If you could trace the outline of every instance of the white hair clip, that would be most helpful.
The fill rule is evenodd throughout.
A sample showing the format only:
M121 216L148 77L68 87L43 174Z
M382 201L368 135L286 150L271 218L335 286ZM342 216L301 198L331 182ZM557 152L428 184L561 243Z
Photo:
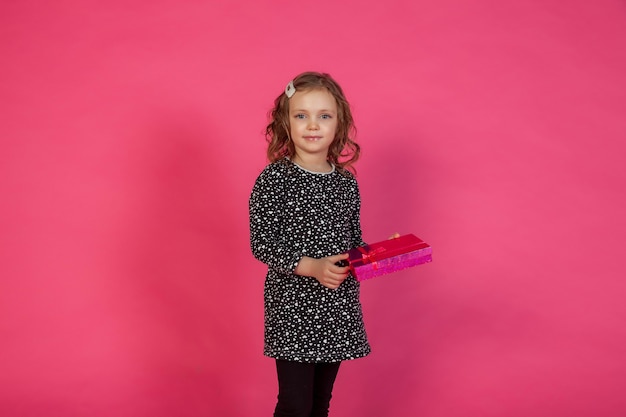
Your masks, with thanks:
M294 95L296 91L293 81L290 81L288 85L287 85L285 89L285 93L288 98L290 98Z

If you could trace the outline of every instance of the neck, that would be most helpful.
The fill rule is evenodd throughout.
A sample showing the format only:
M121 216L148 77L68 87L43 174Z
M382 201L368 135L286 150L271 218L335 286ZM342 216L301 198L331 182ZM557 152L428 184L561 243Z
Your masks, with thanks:
M299 155L294 155L291 161L308 170L316 172L329 172L332 170L332 166L325 157L307 156L303 157Z

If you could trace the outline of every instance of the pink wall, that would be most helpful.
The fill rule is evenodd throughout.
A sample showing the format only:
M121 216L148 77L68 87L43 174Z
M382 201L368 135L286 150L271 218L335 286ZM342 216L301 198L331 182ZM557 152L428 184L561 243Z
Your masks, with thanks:
M374 354L344 366L336 386L332 416L499 416L626 416L625 202L626 106L626 10L622 1L389 1L368 5L360 1L299 3L290 1L188 2L164 1L3 2L0 6L0 138L0 416L151 416L270 416L276 390L272 360L262 357L262 292L264 267L248 253L247 198L255 177L265 164L262 131L271 101L295 73L310 69L330 72L341 82L354 107L364 156L358 166L363 198L363 227L366 240L379 240L394 231L416 233L434 245L434 263L363 284L363 303Z

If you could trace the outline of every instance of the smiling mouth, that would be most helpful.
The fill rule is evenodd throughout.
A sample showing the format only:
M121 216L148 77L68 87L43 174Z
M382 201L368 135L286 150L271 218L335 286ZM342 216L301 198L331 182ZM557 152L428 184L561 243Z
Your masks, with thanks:
M323 137L319 136L304 136L304 139L311 141L315 141L320 139Z

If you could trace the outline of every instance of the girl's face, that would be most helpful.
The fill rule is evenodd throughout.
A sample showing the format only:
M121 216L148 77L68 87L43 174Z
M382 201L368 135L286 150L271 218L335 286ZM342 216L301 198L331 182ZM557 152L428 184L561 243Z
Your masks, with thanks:
M326 161L328 150L335 138L338 120L337 115L337 104L335 98L326 89L315 89L317 90L298 91L290 98L289 107L290 134L295 148L296 156L305 160L315 158Z

